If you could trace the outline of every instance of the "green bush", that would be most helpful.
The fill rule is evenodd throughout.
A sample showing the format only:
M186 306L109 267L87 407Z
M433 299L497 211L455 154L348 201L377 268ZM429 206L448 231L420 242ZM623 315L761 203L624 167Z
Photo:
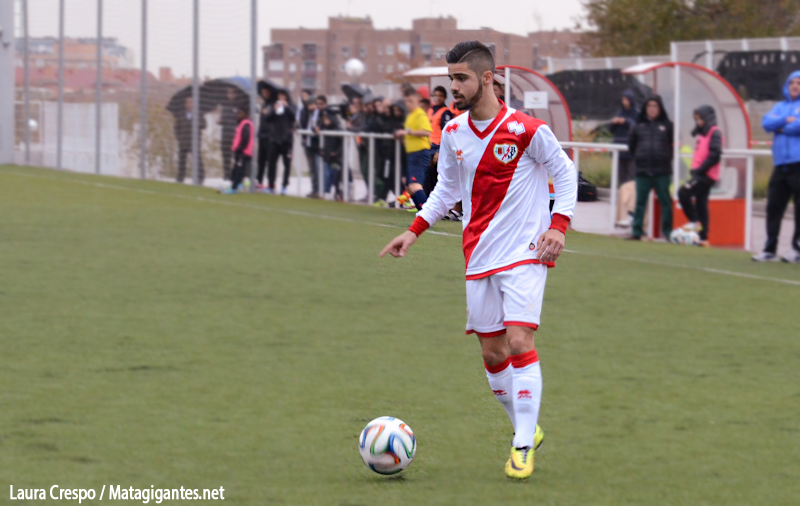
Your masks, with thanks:
M579 162L579 169L587 180L598 187L606 188L610 188L611 176L611 157L609 153L589 152L584 151L580 153Z

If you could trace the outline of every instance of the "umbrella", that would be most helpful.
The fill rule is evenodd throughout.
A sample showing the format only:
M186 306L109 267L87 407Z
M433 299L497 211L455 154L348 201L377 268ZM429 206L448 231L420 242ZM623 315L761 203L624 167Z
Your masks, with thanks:
M244 78L230 78L228 79L217 79L205 82L200 88L201 101L206 100L214 104L214 107L219 104L225 106L229 104L228 91L233 89L234 95L233 104L238 108L242 107L249 110L250 102L250 97L249 80Z
M184 113L185 109L185 102L187 98L191 98L193 95L192 85L188 85L177 92L171 97L165 108L174 116L178 116ZM199 105L200 113L203 114L208 113L216 107L216 104L206 93L205 97L201 92Z
M201 114L208 113L214 109L220 104L228 104L228 89L233 89L236 94L234 100L234 104L238 107L243 107L249 109L249 80L242 78L231 78L227 79L217 79L205 82L199 86L200 103L199 105ZM167 110L175 116L182 114L185 110L185 102L186 98L192 97L192 86L188 85L177 92L171 97L166 107Z
M285 92L289 98L291 104L291 99L290 95L286 89L280 86L269 80L264 80L258 81L258 93L260 97L262 90L266 88L270 91L271 99L274 101L278 92L281 91Z
M369 90L355 84L344 84L340 87L350 103L355 97L362 98L369 93Z

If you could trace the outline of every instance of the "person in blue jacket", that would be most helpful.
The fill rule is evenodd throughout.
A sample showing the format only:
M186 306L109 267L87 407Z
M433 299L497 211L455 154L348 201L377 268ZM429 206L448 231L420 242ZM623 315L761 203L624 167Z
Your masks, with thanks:
M794 199L795 227L791 252L783 257L783 261L791 263L800 263L800 71L794 71L789 77L784 86L783 93L786 99L776 104L773 108L762 120L763 129L774 134L772 150L773 154L774 170L768 185L767 220L767 241L763 252L753 257L753 261L778 261L777 249L781 223L790 198Z

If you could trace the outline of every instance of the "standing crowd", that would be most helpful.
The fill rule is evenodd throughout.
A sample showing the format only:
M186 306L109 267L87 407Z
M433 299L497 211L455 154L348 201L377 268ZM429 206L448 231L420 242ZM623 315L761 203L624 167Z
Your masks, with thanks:
M235 94L231 89L221 115L224 178L232 183L222 193L237 193L250 170L255 142L258 146L255 185L259 192L285 194L289 182L295 133L297 129L312 133L301 136L303 152L311 174L311 198L323 198L327 195L343 201L343 186L353 180L343 181L344 137L340 135L320 135L325 132L379 133L388 136L374 140L375 193L376 205L404 208L415 213L421 209L437 181L436 167L442 128L461 111L446 103L447 91L442 85L432 89L403 85L403 99L394 101L370 95L352 97L344 104L330 105L325 95L313 96L309 90L302 90L299 105L294 106L287 91L263 83L259 84L260 116L257 131L252 123L246 106L236 105ZM621 97L619 110L608 126L615 143L626 144L629 150L619 157L618 176L620 184L618 226L631 226L630 240L642 240L649 193L654 190L660 205L660 228L665 239L673 235L673 205L670 188L672 182L674 150L674 127L659 95L650 95L638 109L633 92L626 90ZM774 134L773 155L775 167L768 186L767 219L767 241L762 252L752 258L756 261L778 261L800 263L800 100L800 70L789 76L783 89L785 100L780 102L763 118L762 125L767 132ZM688 223L681 227L684 231L696 233L702 246L708 246L710 229L709 196L720 178L724 133L719 129L714 108L705 104L695 109L692 136L696 138L689 179L678 189L677 196ZM176 114L174 128L179 147L177 181L183 181L192 144L192 98L186 98L184 113ZM778 238L785 209L794 200L795 226L791 252L780 259L777 255ZM369 140L356 134L356 143L361 170L365 181L369 179ZM401 183L401 192L392 203L387 202L398 178ZM461 207L457 204L446 219L461 220ZM284 168L279 187L277 183L277 160L282 160ZM502 100L502 86L495 82L494 93ZM205 175L201 157L198 172L201 183ZM205 117L200 116L199 131L206 127Z
M311 192L306 197L323 198L329 195L336 200L343 200L343 185L352 183L352 174L348 181L343 181L344 149L345 138L335 132L374 133L385 135L374 140L373 162L375 169L374 192L377 206L400 207L416 212L422 207L436 183L436 166L442 129L459 111L446 105L447 89L438 85L431 94L425 85L417 89L407 84L402 87L403 98L395 101L378 96L352 96L345 104L331 105L325 95L314 95L306 89L301 92L300 103L295 107L286 91L266 85L259 86L259 124L256 130L248 117L247 107L236 103L235 93L230 89L219 122L222 126L223 174L231 185L220 191L227 194L237 193L241 188L249 171L256 141L258 148L254 185L259 192L285 194L288 186L296 130L304 132L300 139L303 154L311 176ZM191 101L187 100L187 116L176 119L176 135L181 140L179 182L185 173L185 160L191 149L191 109ZM364 181L369 179L370 154L368 137L355 135L355 144ZM400 181L402 189L392 202L388 203L390 192L394 193L396 179ZM284 168L279 186L277 167L280 159ZM458 207L450 214L449 219L461 219Z

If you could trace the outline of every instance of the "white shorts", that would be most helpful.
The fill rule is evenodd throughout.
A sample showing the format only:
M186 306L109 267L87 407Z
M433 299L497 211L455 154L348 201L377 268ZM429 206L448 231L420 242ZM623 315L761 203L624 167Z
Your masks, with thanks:
M484 278L466 281L467 307L467 315L466 334L476 333L480 337L491 337L504 334L506 326L524 326L537 329L539 325L547 273L547 265L535 264L524 264L508 270L499 272Z

